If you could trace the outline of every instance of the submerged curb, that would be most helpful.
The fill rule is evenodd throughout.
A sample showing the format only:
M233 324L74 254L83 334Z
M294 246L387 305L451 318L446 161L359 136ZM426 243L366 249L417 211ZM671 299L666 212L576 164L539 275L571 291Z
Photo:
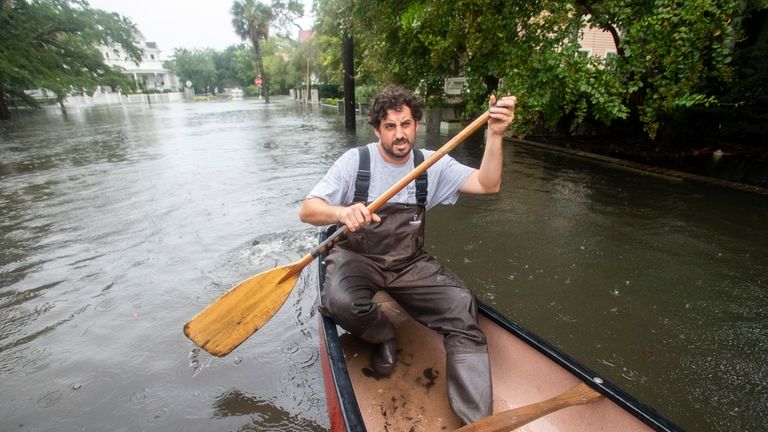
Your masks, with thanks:
M553 151L603 162L647 173L665 176L685 181L690 181L704 183L737 190L764 195L768 195L768 188L741 183L720 179L674 170L656 167L613 157L568 148L539 142L515 138L509 138L511 142L537 147Z

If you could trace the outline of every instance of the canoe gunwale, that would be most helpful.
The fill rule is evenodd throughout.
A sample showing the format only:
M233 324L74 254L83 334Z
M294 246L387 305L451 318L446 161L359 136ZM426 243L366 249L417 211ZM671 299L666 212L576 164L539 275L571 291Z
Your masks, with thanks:
M621 408L653 429L662 432L682 432L682 429L663 417L652 408L642 403L615 385L601 377L588 368L535 334L506 317L490 306L478 301L478 311L493 323L510 333L609 399ZM332 379L335 395L326 395L327 398L334 397L334 404L339 406L347 432L363 432L367 430L355 393L348 370L336 324L332 319L320 315L321 327L321 344L326 350L319 355L327 356L331 377L323 377ZM321 255L318 264L318 294L323 290L325 279L325 252ZM321 242L332 232L335 226L320 230L319 238Z
M339 336L336 323L330 318L318 314L320 318L321 341L326 353L321 352L320 356L327 355L328 361L328 371L331 375L332 383L335 394L335 402L338 406L345 426L345 430L349 432L366 432L365 424L356 398L352 397L355 393L348 371L342 345ZM323 260L327 252L320 257L318 267L318 295L324 285L325 279L325 264ZM321 230L320 235L320 241L324 240L331 231Z
M329 318L321 316L322 334L329 362L329 369L335 394L344 423L348 432L365 432L364 420L361 413L356 397L342 397L355 394L348 372L335 322Z

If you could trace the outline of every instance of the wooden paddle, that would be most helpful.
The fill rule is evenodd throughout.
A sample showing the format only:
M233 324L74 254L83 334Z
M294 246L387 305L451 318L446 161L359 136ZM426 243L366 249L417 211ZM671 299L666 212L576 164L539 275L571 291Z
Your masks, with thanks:
M568 407L587 404L602 398L601 394L583 382L554 397L538 402L498 413L457 429L455 432L508 432L513 431L539 418L554 412Z
M201 348L215 356L225 356L238 346L271 319L283 304L292 290L303 268L324 252L332 247L337 239L349 230L343 225L326 240L297 262L260 273L234 286L190 320L184 327L184 334ZM461 142L476 131L488 121L490 114L486 111L404 177L366 207L373 213Z

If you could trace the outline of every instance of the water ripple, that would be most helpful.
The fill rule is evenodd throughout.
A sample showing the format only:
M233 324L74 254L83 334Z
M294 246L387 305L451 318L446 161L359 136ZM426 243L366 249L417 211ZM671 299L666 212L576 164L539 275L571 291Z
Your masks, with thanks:
M41 408L49 408L59 403L64 393L62 390L56 390L48 393L41 398L37 401L37 405Z
M0 291L0 299L7 297L4 302L0 303L0 309L8 308L18 306L37 298L44 294L48 290L57 286L66 281L62 280L59 280L21 291L10 289L4 291Z
M9 319L3 322L0 328L3 334L10 334L27 329L34 320L41 315L55 307L50 303L38 306L24 314L18 316L13 319ZM8 350L31 342L51 332L61 325L71 320L75 314L69 317L61 320L37 330L31 332L9 343L0 346L0 353Z

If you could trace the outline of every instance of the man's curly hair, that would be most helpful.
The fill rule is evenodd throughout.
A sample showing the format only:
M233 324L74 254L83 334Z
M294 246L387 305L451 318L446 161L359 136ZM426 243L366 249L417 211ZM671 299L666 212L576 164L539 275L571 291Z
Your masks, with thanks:
M409 107L414 118L417 122L421 120L422 116L421 100L411 91L403 87L394 85L388 85L379 92L373 99L369 111L368 123L377 130L380 125L381 120L387 115L387 111L391 109L398 111L402 110L403 105Z

